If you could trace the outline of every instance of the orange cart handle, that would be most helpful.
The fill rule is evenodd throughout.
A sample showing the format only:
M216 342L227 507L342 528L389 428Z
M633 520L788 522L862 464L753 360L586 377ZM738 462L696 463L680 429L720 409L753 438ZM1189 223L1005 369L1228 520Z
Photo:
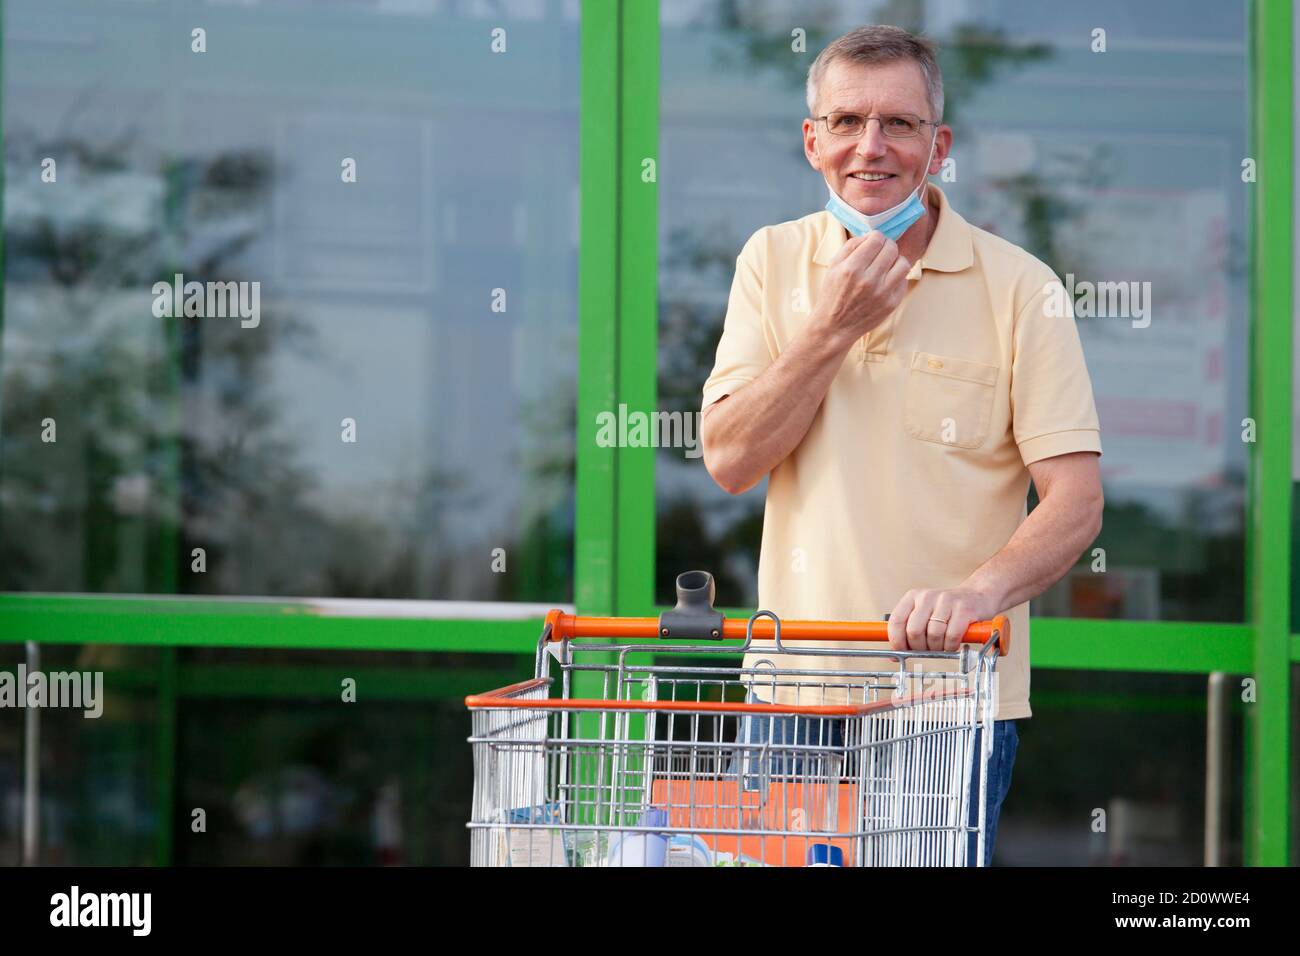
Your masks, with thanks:
M661 637L659 619L651 617L603 617L574 615L554 609L546 614L545 623L550 629L549 641L555 642L573 638L629 638L656 639ZM884 642L888 640L888 623L883 621L858 622L781 620L780 630L782 643L789 641L811 641ZM999 655L1004 656L1009 652L1011 639L1009 620L1006 615L997 615L992 620L970 623L962 639L962 643L985 644L996 632ZM748 624L748 619L724 618L721 639L745 640ZM773 640L777 629L772 618L762 617L754 621L752 633L755 640Z

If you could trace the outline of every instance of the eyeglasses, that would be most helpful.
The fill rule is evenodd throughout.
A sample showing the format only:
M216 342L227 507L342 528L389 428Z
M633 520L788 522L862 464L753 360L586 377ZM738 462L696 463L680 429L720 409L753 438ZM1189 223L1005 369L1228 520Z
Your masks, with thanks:
M861 136L867 127L868 121L874 119L880 123L881 131L885 136L893 138L913 138L920 134L923 125L938 125L930 121L924 120L915 114L905 113L893 113L870 116L849 112L834 112L814 119L825 122L828 132L835 135L857 138Z

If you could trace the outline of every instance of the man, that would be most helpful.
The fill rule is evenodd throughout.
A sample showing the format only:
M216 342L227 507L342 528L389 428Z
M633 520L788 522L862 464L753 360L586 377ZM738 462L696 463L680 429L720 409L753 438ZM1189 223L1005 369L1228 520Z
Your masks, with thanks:
M1024 250L967 223L925 177L939 171L952 146L953 130L942 123L944 90L932 43L892 26L855 29L825 48L810 67L803 144L808 161L824 178L831 196L826 210L757 231L740 254L714 368L703 390L701 438L705 465L720 487L736 495L769 477L759 569L759 606L791 619L879 620L888 612L889 646L896 650L956 650L969 623L1008 614L1012 650L997 662L996 720L985 794L987 866L1017 747L1016 721L1030 717L1028 601L1061 578L1100 531L1103 501L1098 466L1101 444L1091 386L1073 318L1049 307L1055 273ZM776 687L776 703L834 701L819 679L808 681L816 700L794 686ZM864 658L802 655L793 666L861 671ZM753 721L746 739L789 733L770 721ZM1026 498L1031 477L1040 502L1027 518ZM773 655L750 653L746 668Z

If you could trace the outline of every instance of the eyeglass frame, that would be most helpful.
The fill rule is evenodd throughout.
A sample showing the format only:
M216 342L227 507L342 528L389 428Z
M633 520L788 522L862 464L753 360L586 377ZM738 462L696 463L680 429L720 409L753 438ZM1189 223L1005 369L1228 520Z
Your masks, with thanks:
M913 134L898 136L886 132L881 115L861 114L854 111L834 111L832 113L810 118L815 122L820 121L826 122L831 115L854 115L863 117L864 121L863 130L856 135L859 139L864 135L869 121L873 119L880 123L881 134L887 138L900 139L911 139L920 137L922 132L920 128ZM889 116L914 116L921 125L939 126L941 123L924 119L918 115L904 112L893 112L882 115ZM848 139L853 134L835 133L829 129L828 121L826 125L828 135L838 135Z

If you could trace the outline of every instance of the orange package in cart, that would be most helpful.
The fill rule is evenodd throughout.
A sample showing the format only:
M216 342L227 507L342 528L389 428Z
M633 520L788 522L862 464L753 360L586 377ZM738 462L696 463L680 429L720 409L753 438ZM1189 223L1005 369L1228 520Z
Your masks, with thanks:
M831 836L836 833L853 833L863 829L856 821L854 802L857 786L852 784L804 783L772 780L763 790L742 790L737 780L655 780L652 785L652 804L668 809L669 826L677 831L695 829L783 830L801 835L769 835L697 834L712 851L739 859L745 857L773 866L804 866L810 844L827 843L842 848L846 864L853 859L850 838Z

